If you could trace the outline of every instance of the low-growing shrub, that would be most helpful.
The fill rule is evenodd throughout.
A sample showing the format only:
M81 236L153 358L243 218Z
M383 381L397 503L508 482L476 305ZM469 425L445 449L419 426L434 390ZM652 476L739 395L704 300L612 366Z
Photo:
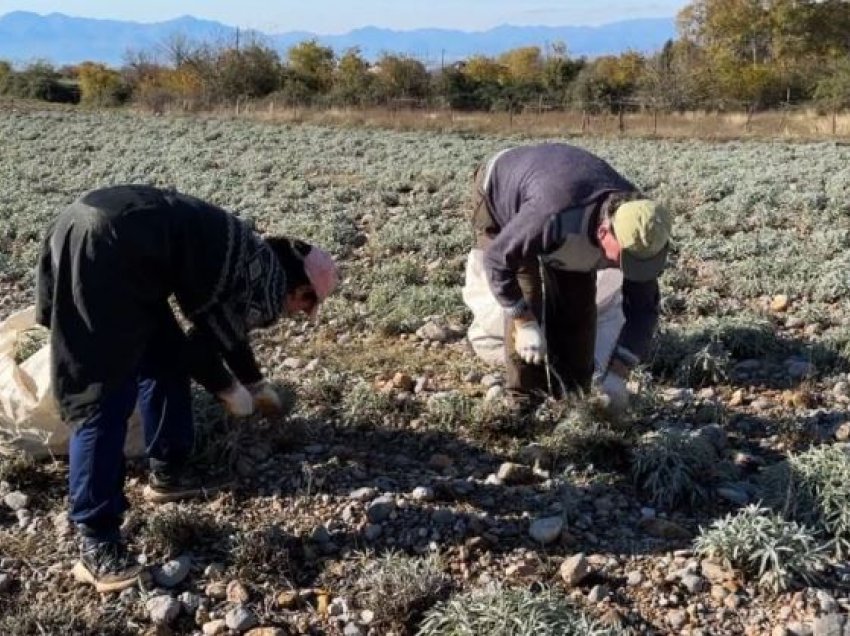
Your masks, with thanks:
M764 504L789 518L812 526L818 531L833 540L833 548L838 558L846 558L850 553L850 455L839 446L820 446L790 457L785 461L774 465L765 470L759 478L760 493Z
M632 477L639 490L644 493L653 504L664 509L671 509L682 504L693 506L708 499L708 486L712 477L713 465L717 458L713 447L704 439L679 430L666 429L644 436L632 453Z
M377 390L364 380L360 380L347 389L342 399L342 413L346 422L360 424L378 424L383 420L384 416L395 411L396 407L389 393L381 392Z
M494 586L457 595L448 600L433 607L426 615L417 634L423 636L615 636L621 631L603 626L586 615L567 601L562 592L545 588L541 590L513 589Z
M749 506L714 522L708 530L702 529L700 534L695 540L695 550L702 555L720 559L729 566L739 569L751 580L755 581L760 588L776 593L787 590L796 582L811 584L815 583L825 563L825 546L819 543L812 528L785 519L780 515L757 505Z
M241 577L249 577L253 579L260 579L271 577L277 581L288 578L291 574L292 558L293 554L296 549L297 540L283 531L280 527L273 524L272 524L236 534L234 538L231 553L237 574Z
M360 606L374 612L373 624L383 628L402 628L415 623L424 611L442 598L448 590L452 580L442 571L439 559L435 556L425 557L411 557L395 552L390 552L377 558L364 561L363 570L355 584L357 601Z
M148 517L144 528L143 537L148 547L166 556L176 556L184 552L198 550L202 545L215 546L224 538L226 531L210 514L196 509L181 508L176 505L169 505L161 508Z

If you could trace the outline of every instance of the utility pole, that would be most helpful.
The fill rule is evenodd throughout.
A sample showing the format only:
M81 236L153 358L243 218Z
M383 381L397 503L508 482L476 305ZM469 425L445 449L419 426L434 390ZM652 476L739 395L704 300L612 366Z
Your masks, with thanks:
M236 30L236 36L235 47L237 52L239 51L240 47L240 29L237 25Z

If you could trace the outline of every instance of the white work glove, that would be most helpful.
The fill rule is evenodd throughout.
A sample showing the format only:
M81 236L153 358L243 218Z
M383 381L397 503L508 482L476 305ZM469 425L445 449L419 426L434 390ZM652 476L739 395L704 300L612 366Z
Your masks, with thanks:
M527 364L543 364L546 354L546 343L545 338L539 325L536 320L530 320L522 322L515 321L514 346L516 352Z
M629 394L625 379L613 372L608 371L599 387L606 399L606 408L611 414L620 415L628 408L629 402Z
M271 415L280 413L283 409L283 405L280 396L272 385L264 379L248 387L253 399L255 407L262 413L266 415Z
M254 410L254 399L248 389L236 380L229 388L217 394L218 399L222 401L224 407L228 413L236 417L246 417L252 414Z

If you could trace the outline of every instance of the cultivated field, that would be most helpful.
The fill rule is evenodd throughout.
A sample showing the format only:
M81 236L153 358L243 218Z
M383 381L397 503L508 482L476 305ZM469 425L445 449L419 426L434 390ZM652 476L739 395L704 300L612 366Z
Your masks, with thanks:
M33 268L42 229L56 211L86 189L127 181L172 186L233 210L263 229L301 236L331 249L343 262L344 282L317 327L291 321L256 337L268 375L295 398L291 416L278 420L227 421L210 399L198 394L198 465L235 471L238 488L207 503L154 508L140 501L144 470L132 465L128 491L135 506L127 521L138 548L153 565L184 556L192 564L188 576L172 588L153 586L102 599L67 576L75 554L64 517L66 465L61 461L34 464L19 457L0 458L0 498L17 490L30 498L23 514L0 503L0 634L189 633L252 625L281 628L279 633L374 634L805 634L838 634L849 606L850 462L843 443L850 438L850 317L850 148L829 143L809 144L580 139L652 195L672 205L677 219L674 262L663 278L664 318L652 363L632 379L638 395L627 421L607 422L588 403L549 406L527 422L508 421L493 394L499 370L481 368L462 339L468 316L459 297L470 234L465 215L472 170L487 154L526 139L478 135L374 131L198 118L150 117L128 113L18 112L0 111L0 319L32 302ZM152 613L171 603L181 612L167 627L153 628Z

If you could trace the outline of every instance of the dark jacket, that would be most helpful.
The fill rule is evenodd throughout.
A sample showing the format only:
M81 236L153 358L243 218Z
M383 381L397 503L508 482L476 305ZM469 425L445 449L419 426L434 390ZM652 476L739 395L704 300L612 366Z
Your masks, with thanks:
M233 214L193 197L146 186L122 185L89 192L63 210L50 226L43 241L37 274L37 320L51 330L53 385L63 418L72 423L89 417L104 395L134 374L152 338L167 338L174 341L174 365L214 393L230 386L234 375L243 383L254 383L262 378L248 340L249 329L270 325L282 312L287 277L268 245ZM184 335L168 302L172 298L192 327Z
M517 313L525 308L516 273L521 264L531 259L554 257L566 244L568 252L575 247L578 264L573 269L589 271L609 266L597 244L593 231L602 203L612 193L635 193L637 189L602 159L580 148L564 144L544 144L513 148L498 154L487 163L483 186L491 215L499 227L499 231L485 252L484 263L492 291L501 304L510 312ZM619 344L638 357L645 357L658 319L659 294L657 281L642 283L626 281L623 286L623 306L626 322Z

